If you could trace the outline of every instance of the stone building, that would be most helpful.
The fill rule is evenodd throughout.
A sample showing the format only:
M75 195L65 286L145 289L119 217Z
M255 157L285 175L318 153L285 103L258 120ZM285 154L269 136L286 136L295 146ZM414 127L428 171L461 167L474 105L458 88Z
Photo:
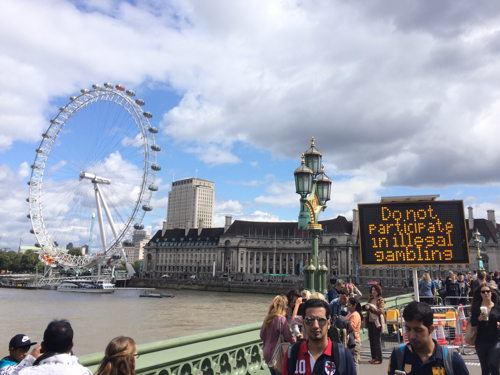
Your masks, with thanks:
M166 226L155 234L145 248L144 272L153 277L168 275L174 277L228 277L239 280L258 279L272 275L287 275L292 278L300 276L304 265L310 260L311 242L308 231L299 230L296 222L257 222L236 220L232 223L230 218L226 218L226 227L219 228L167 229ZM342 216L335 219L321 221L323 228L319 251L319 258L331 271L331 275L359 277L359 269L356 265L359 254L356 237L351 235L358 232L356 227L353 232L353 223Z
M133 234L131 243L128 245L124 245L124 251L127 257L128 262L132 264L136 261L144 259L144 249L147 244L150 240L150 235L146 230L142 229L143 230L135 230Z
M190 277L195 278L227 277L233 280L263 280L282 275L288 275L281 277L296 280L302 277L302 269L310 258L311 242L307 231L299 230L296 222L257 222L237 220L233 222L227 216L225 228L168 229L165 227L154 235L145 248L144 272L150 277L160 277L164 274L174 278ZM353 210L354 221L349 221L343 216L328 220L320 221L323 227L319 245L319 255L320 263L326 265L329 271L329 276L353 281L363 286L372 281L381 282L384 286L409 287L412 277L412 268L400 266L369 267L361 266L358 233L357 210ZM489 213L489 219L469 219L469 232L471 260L471 265L436 266L419 267L419 273L430 272L433 277L440 273L443 277L448 270L463 271L476 268L472 234L478 228L483 242L481 251L490 270L500 270L499 257L500 249L498 240L500 231L494 220L494 213Z
M168 229L183 228L181 229L198 228L208 228L212 227L212 223L214 211L214 195L215 197L214 183L210 181L198 178L189 178L173 182L171 191L169 194L167 216L167 221L166 225Z
M477 243L474 242L476 229L479 233L480 247L480 252L483 259L485 269L492 271L500 271L500 247L499 243L500 235L500 225L496 223L495 212L494 210L487 210L487 219L474 219L472 207L468 207L468 212L467 225L469 232L469 240L471 269L477 269Z

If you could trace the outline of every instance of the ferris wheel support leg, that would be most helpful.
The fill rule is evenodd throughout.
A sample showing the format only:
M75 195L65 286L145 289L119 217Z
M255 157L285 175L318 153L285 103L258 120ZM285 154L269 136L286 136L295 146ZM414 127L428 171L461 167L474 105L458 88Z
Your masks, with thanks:
M97 212L98 220L100 231L102 250L103 252L106 251L106 242L105 237L103 220L102 215L102 211L100 197L100 191L97 183L94 183L94 187L96 203Z
M112 216L106 201L97 183L96 186L98 193L102 202L103 207L106 215L113 234L114 238L118 238L118 234L116 230ZM127 263L127 259L126 255L122 246L120 246L121 252L125 263Z

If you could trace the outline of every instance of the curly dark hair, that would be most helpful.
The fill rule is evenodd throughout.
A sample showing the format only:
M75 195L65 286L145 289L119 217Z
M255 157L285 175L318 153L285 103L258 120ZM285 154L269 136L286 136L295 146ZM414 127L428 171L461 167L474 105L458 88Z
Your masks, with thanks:
M382 297L382 287L378 284L375 284L371 285L369 290L371 295L372 289L375 289L380 297L381 295Z

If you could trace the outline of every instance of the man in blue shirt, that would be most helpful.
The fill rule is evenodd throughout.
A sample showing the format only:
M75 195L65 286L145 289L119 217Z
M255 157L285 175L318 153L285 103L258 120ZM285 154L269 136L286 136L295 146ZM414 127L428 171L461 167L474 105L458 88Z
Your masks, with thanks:
M333 300L330 304L330 308L332 319L333 320L335 320L337 316L347 316L349 312L348 313L347 304L348 296L346 291L342 290L341 290L339 291L338 292L338 297Z
M5 357L0 360L0 375L5 375L9 374L19 367L18 366L27 356L29 350L31 346L36 344L36 342L32 342L28 336L24 334L18 334L11 338L9 345L9 355Z
M432 339L432 333L435 328L433 324L433 312L428 304L414 301L407 305L403 312L404 323L409 341L409 344L399 346L394 349L391 355L388 371L388 375L395 375L396 370L403 371L408 375L469 375L469 372L461 356L457 353L439 345L436 341Z

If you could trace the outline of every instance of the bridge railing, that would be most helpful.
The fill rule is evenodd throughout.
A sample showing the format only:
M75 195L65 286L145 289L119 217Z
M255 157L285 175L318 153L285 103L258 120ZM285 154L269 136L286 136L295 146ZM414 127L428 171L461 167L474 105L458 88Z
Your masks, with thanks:
M255 323L242 326L145 344L138 346L139 357L136 363L136 373L152 375L180 375L201 374L205 375L222 374L264 374L270 374L263 359L262 348L259 334L261 323ZM95 372L102 357L102 353L81 357L81 363Z
M216 374L257 375L268 375L269 371L263 359L262 344L259 334L262 322L251 324L156 342L139 345L137 350L140 355L136 363L136 373L148 375L212 375ZM386 298L386 308L401 308L412 300L411 294ZM81 363L95 372L102 357L102 352L81 357ZM366 330L364 330L363 340L367 338ZM102 343L103 347L108 343Z

